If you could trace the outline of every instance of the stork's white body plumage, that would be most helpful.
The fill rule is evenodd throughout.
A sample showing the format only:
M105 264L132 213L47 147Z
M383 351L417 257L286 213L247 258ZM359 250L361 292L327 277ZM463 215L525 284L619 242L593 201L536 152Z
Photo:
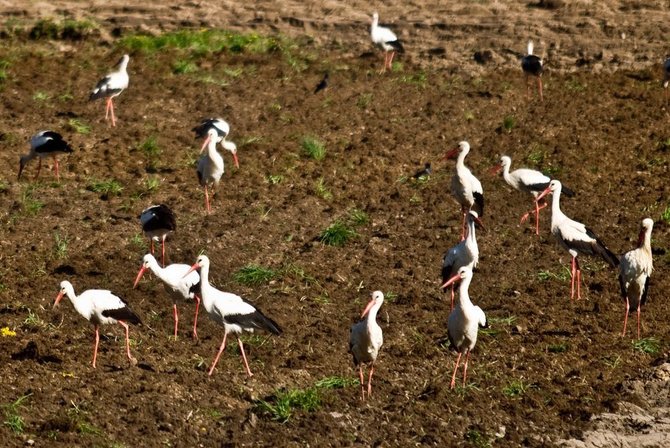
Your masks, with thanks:
M99 340L99 325L104 324L113 324L118 323L125 328L126 336L126 350L128 358L132 364L137 362L130 354L129 339L129 328L127 322L135 324L141 323L139 318L127 305L122 299L112 293L108 290L93 289L85 291L78 296L75 293L72 284L68 281L62 281L60 285L60 291L54 303L54 308L58 305L63 296L67 296L78 313L94 325L95 329L95 340L93 360L93 367L96 368L96 363Z
M463 387L466 383L467 371L470 351L476 346L479 327L486 327L487 323L485 314L479 306L474 306L470 298L468 290L473 274L472 269L466 266L461 268L453 277L443 284L443 288L460 281L458 299L455 307L448 317L448 335L452 346L458 353L455 367L451 383L451 388L455 388L455 383L456 375L462 354L466 353L466 359L464 364Z
M571 219L564 214L560 208L561 184L559 180L552 180L547 188L537 197L538 201L548 194L553 193L552 203L551 226L551 232L563 248L570 253L572 260L571 275L572 279L571 284L571 299L574 298L575 282L577 286L577 298L581 299L580 289L581 277L581 273L577 259L578 254L595 255L599 255L607 262L614 267L619 264L619 260L598 238L594 233L583 224Z
M237 338L241 353L248 375L253 375L249 367L242 342L238 336L244 331L251 332L262 329L277 335L281 334L282 331L276 322L266 316L258 309L237 295L218 290L210 284L208 276L210 264L209 258L201 254L189 271L200 270L202 303L211 318L216 322L224 327L224 337L218 353L211 366L208 375L212 374L221 354L225 350L227 334L234 334Z
M477 265L478 261L479 253L475 230L476 224L479 220L476 212L471 210L468 215L467 224L468 226L466 238L453 247L448 250L443 257L442 274L442 279L443 283L447 281L457 273L461 267L468 267L473 270ZM451 308L453 311L454 305L454 285L451 286Z
M129 57L126 53L117 64L114 70L108 74L98 82L90 95L89 100L95 100L101 98L107 98L106 107L106 114L105 119L107 120L111 111L112 126L115 126L115 119L113 103L113 98L117 96L129 86L129 76L127 72L127 66L129 61Z
M454 174L451 180L451 193L461 205L463 217L462 232L461 240L465 238L466 222L466 217L469 210L472 209L476 211L479 217L483 217L484 202L483 189L480 181L471 173L470 169L465 166L464 161L470 150L470 144L466 141L461 141L458 147L447 154L447 158L451 158L458 153Z
M642 222L637 248L627 252L622 256L619 268L619 279L622 296L626 303L626 309L622 336L625 336L628 315L630 310L637 312L637 337L640 338L640 328L641 308L646 302L649 286L649 279L653 270L653 260L651 248L651 236L654 223L652 219L646 218Z
M196 138L205 138L202 146L201 151L206 147L212 137L209 133L210 129L216 131L216 142L221 144L222 148L230 152L233 156L236 168L239 168L239 161L237 155L237 147L235 143L227 140L227 137L230 132L230 126L226 121L220 118L208 118L201 121L202 122L191 130L195 132Z
M210 186L217 187L224 172L224 162L222 156L216 151L216 131L211 128L208 132L209 139L207 145L206 153L202 155L198 162L197 169L197 173L200 184L205 190L206 208L209 213L211 210L208 188Z
M350 332L349 351L353 357L355 365L359 368L359 373L362 392L362 399L365 399L365 393L363 369L362 364L370 364L370 370L367 391L369 397L372 391L371 381L374 370L374 364L377 358L380 349L383 344L383 333L381 327L377 324L376 319L377 314L384 301L384 297L382 291L376 291L372 293L372 298L361 315L362 320L354 324L351 328Z
M372 17L371 30L371 38L373 43L379 46L384 50L385 58L384 65L380 73L392 68L392 61L396 51L401 53L405 50L397 37L395 33L388 28L379 26L379 17L377 12L374 12Z
M142 276L148 269L163 282L164 288L173 301L174 331L174 337L177 338L178 330L178 317L177 302L185 300L196 300L196 306L193 329L193 338L197 340L197 322L199 310L200 299L199 295L200 289L200 275L196 272L190 272L191 265L184 264L172 264L165 267L160 266L154 256L150 254L146 254L143 258L143 263L138 273L134 283L134 288L137 286Z

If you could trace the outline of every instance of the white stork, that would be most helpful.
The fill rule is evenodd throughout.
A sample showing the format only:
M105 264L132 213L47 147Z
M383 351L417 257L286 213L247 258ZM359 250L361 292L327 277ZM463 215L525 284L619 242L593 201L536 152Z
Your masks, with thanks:
M446 252L443 258L442 273L442 281L446 282L454 276L458 272L460 268L466 266L472 269L477 266L479 253L475 232L475 224L483 225L479 219L476 212L471 210L468 215L468 221L467 219L468 229L466 239L461 241ZM454 307L454 286L452 283L451 292L451 311Z
M367 387L367 394L370 398L372 391L372 378L374 370L374 365L383 342L383 335L381 327L376 323L376 316L384 301L384 294L380 291L373 291L371 298L361 315L361 320L353 325L350 331L349 352L353 357L354 364L358 367L361 387L362 400L365 400L366 390L364 384L363 364L369 364L370 368Z
M454 174L451 180L451 193L461 205L463 218L461 239L465 239L466 223L466 217L469 210L474 209L480 218L483 217L484 202L483 189L480 182L463 163L470 150L470 144L466 141L461 141L457 147L446 153L445 158L451 159L458 155Z
M136 288L141 278L147 269L151 270L164 284L165 291L169 294L173 301L174 331L174 338L177 339L179 317L178 319L177 301L184 300L196 300L196 307L193 328L193 338L197 340L197 323L200 301L200 275L196 272L191 272L185 276L192 266L184 264L172 264L165 267L160 266L154 256L150 254L146 254L143 258L143 262L134 282L133 288Z
M73 150L60 134L53 131L48 130L39 132L33 136L30 141L30 150L29 154L20 157L20 163L18 177L20 180L22 172L29 161L38 157L38 169L35 178L38 178L41 168L42 160L44 157L51 156L54 162L54 169L57 180L59 180L59 164L56 156L60 154L65 154L72 153Z
M638 239L638 248L627 252L622 256L619 268L619 279L622 297L626 303L626 309L622 336L625 336L627 320L630 310L637 311L637 337L640 338L640 328L641 308L646 302L648 294L649 285L649 281L653 268L653 262L651 248L651 235L653 228L654 222L651 218L647 218L642 221L641 228Z
M260 310L244 300L239 296L231 293L223 292L215 288L209 283L208 274L210 263L209 258L201 254L186 275L195 270L200 270L202 302L210 317L224 327L224 337L219 350L210 368L208 375L211 376L226 345L227 336L230 332L236 336L245 367L249 376L253 376L248 364L243 345L239 335L244 331L265 330L279 336L282 331L276 322L263 314Z
M463 372L463 388L466 384L467 369L470 352L475 347L477 339L479 327L487 327L486 317L482 309L478 306L473 305L469 297L468 289L473 275L472 268L465 266L459 269L457 273L441 286L443 289L455 283L460 281L459 294L456 306L450 314L448 320L448 334L451 345L458 353L454 371L450 385L452 390L455 386L456 375L462 354L466 354Z
M525 79L527 91L527 97L530 97L530 86L529 82L531 77L536 78L540 100L543 101L543 89L541 76L543 72L543 63L540 57L533 54L534 45L532 41L529 41L527 47L527 54L522 58L521 63L522 69L525 76Z
M581 299L580 289L581 273L577 259L578 254L583 254L595 256L599 255L614 268L620 263L618 259L599 239L592 231L583 224L569 218L560 210L560 199L562 184L557 180L552 180L547 188L538 196L538 200L553 192L552 204L551 231L558 241L560 245L566 249L570 254L572 258L571 275L571 299L574 299L575 282L577 285L577 299Z
M195 134L196 138L203 138L205 139L201 148L201 152L208 145L209 141L212 137L208 132L211 128L216 131L216 135L215 139L218 144L220 142L223 148L232 153L234 160L235 167L239 169L239 161L237 155L237 147L235 143L226 140L226 139L230 132L230 127L228 123L221 118L205 118L196 126L192 130Z
M117 96L129 86L129 76L127 72L127 67L129 60L129 56L125 53L115 67L113 71L109 73L97 83L89 97L89 101L95 100L101 98L107 98L105 120L107 120L111 112L112 127L115 127L115 119L113 102L113 98Z
M404 49L394 32L387 28L378 25L379 19L378 13L374 12L372 17L371 28L371 38L373 43L381 47L384 51L385 59L383 67L379 74L392 69L392 62L396 51L399 53L403 53Z
M62 281L60 284L60 291L55 300L53 308L56 308L63 296L67 296L72 303L77 312L94 325L95 331L95 340L92 366L96 368L96 363L99 340L99 324L111 324L118 323L124 327L125 331L126 351L128 359L134 366L137 362L130 353L129 336L129 327L126 322L134 324L140 324L141 322L139 318L127 305L124 301L107 290L100 290L94 289L85 291L78 296L75 293L72 284L68 281Z
M216 151L216 145L217 131L211 128L208 132L208 140L206 153L202 155L198 162L197 169L197 173L200 185L204 187L206 203L206 209L208 213L212 211L209 199L208 186L217 187L224 172L224 162L222 156Z
M507 156L502 156L498 165L494 166L495 171L503 170L503 177L507 184L518 191L530 193L535 199L534 203L535 209L524 214L521 218L521 223L525 222L531 214L535 214L536 218L536 234L539 235L539 212L548 205L544 199L541 204L537 201L537 197L549 186L550 178L539 171L525 168L517 169L510 173L511 162L511 158ZM561 192L569 197L573 197L575 193L564 185Z

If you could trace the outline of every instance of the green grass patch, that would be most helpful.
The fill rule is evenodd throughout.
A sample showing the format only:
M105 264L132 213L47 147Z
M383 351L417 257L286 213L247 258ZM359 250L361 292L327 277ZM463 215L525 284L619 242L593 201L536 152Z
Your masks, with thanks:
M301 148L304 155L312 159L319 161L324 159L326 155L326 149L325 144L314 136L305 136L301 142Z
M238 53L248 52L253 53L267 53L280 49L280 43L277 39L260 35L256 33L238 33L229 31L213 29L204 29L202 30L182 30L169 32L154 36L139 34L123 37L120 42L121 46L128 50L152 54L163 50L174 49L187 50L197 56L223 52Z
M319 236L319 240L324 244L332 246L341 247L345 245L351 238L358 236L354 229L347 224L339 220L336 220L325 229Z
M180 60L175 62L172 66L172 72L175 74L185 74L194 73L198 71L198 66L194 62L186 60Z
M670 223L670 206L669 204L661 214L661 220L665 222L666 223Z
M50 99L50 95L48 93L41 91L37 91L32 95L33 100L42 102L46 101Z
M648 338L644 338L637 340L632 341L633 348L637 351L647 354L654 355L660 351L661 345L660 341L653 337Z
M29 185L22 191L21 198L21 204L23 209L26 214L31 215L36 215L44 206L43 202L33 197L33 194L35 190L35 185Z
M110 179L106 180L92 180L87 187L89 190L102 195L103 198L120 195L124 188L121 183L114 179Z
M54 254L57 259L63 259L67 257L68 248L68 244L69 240L68 240L67 236L61 236L57 231L54 235L54 243L53 250Z
M340 389L347 388L353 386L359 385L360 383L358 379L343 377L335 376L327 377L320 380L315 383L315 387L319 389Z
M358 226L365 225L369 223L369 218L368 214L364 211L359 209L352 209L349 214L349 219L353 225Z
M404 83L414 85L422 89L426 87L427 81L427 76L425 72L421 71L415 74L407 74L400 77L400 81Z
M465 440L469 443L476 448L491 448L491 441L487 438L485 434L477 430L472 429L467 431L464 436Z
M510 398L519 398L525 394L529 389L529 385L525 383L521 380L513 380L508 383L508 385L502 389L504 395Z
M24 402L33 394L28 394L18 398L14 402L2 405L4 409L5 420L3 422L4 425L8 427L16 434L22 434L25 429L25 423L22 417L19 413L20 409L24 406Z
M327 187L325 183L325 179L322 177L316 181L314 189L315 189L315 193L321 198L325 200L329 200L333 197L332 193Z
M4 59L0 59L0 83L1 83L7 80L8 76L8 70L10 66L10 62L8 60Z
M68 126L70 130L79 134L86 135L91 132L91 126L85 123L80 120L75 118L68 119Z
M555 353L555 354L568 352L567 351L569 350L569 345L566 343L559 343L555 344L552 344L547 347L547 351L550 353Z
M511 133L516 124L516 119L512 116L505 116L503 120L503 122L502 126L503 130L507 132L507 133Z
M305 412L311 412L317 410L321 405L321 400L318 392L316 388L309 388L305 389L289 389L279 390L266 400L258 400L255 407L264 414L270 416L272 420L278 421L283 423L287 422L296 410L301 410Z
M159 188L161 184L161 182L160 178L155 176L152 176L147 178L144 182L145 192L149 194L150 193L156 192Z
M278 272L274 270L253 264L251 264L243 267L234 274L234 280L239 283L245 285L259 285L270 281L278 277Z
M272 185L276 185L280 184L283 180L283 175L277 174L275 175L271 174L266 177L268 183Z

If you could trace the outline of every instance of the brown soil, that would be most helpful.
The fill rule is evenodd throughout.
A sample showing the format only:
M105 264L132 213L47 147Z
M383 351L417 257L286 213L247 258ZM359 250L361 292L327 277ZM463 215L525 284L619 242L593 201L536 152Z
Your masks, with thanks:
M233 2L164 2L165 7L124 6L125 2L56 2L19 7L0 2L0 14L24 24L42 16L96 18L103 35L80 41L4 40L0 58L10 61L0 98L2 150L0 257L0 325L17 333L0 337L0 399L4 412L0 438L5 446L400 446L544 446L583 436L593 415L616 412L621 401L649 407L629 380L646 381L652 367L665 362L670 330L662 292L668 289L667 225L659 218L668 205L668 117L658 76L669 10L665 2L593 2L548 2L556 8L536 8L521 2L390 2L379 13L409 44L401 71L378 76L382 56L371 48L366 32L371 3L288 2ZM620 338L623 312L615 273L599 260L582 259L585 301L569 301L568 256L548 233L549 213L543 213L539 238L517 220L532 202L485 172L503 153L512 156L514 167L529 166L553 172L579 195L562 203L566 214L589 225L618 254L634 247L640 221L648 216L657 221L654 233L655 272L649 302L643 313L643 337L657 338L661 350L653 356L632 348L633 334ZM149 275L135 291L131 285L145 250L137 241L139 211L154 203L167 203L178 215L178 230L168 242L169 262L192 263L202 250L211 257L214 283L256 303L285 329L283 336L246 338L254 378L247 378L234 344L225 352L212 378L206 373L221 341L222 329L203 315L196 343L189 336L193 305L182 304L180 339L172 342L171 304L158 281ZM448 389L455 357L444 342L449 305L438 286L442 253L459 240L459 208L448 192L453 163L440 157L464 138L473 145L467 164L482 181L486 195L485 231L477 234L482 258L469 293L488 315L492 331L482 335L470 362L468 388ZM197 72L178 76L171 68L185 53L130 54L131 87L116 102L118 126L112 130L102 118L104 104L85 102L90 89L122 52L112 35L138 28L153 31L184 26L217 26L316 38L286 53L213 55L197 59ZM347 349L348 330L373 289L386 291L388 298L379 316L386 340L377 364L373 399L361 404L357 387L319 390L321 405L314 411L296 410L286 423L274 421L256 405L280 389L308 389L327 376L356 377ZM61 280L70 279L77 290L108 288L128 301L145 323L131 329L138 366L125 363L121 328L105 327L96 370L90 366L93 330L67 302L54 312L52 305ZM227 169L208 216L192 163L199 148L189 129L203 116L225 116L239 147L240 170L225 153ZM35 182L36 160L19 183L15 170L32 134L46 128L61 132L76 150L61 161L62 182L54 182L47 166ZM552 63L544 79L546 101L527 100L518 61L528 37L538 37L538 48ZM336 219L346 220L353 208L365 211L371 221L357 228L358 236L341 248L322 245L317 235ZM275 269L296 267L273 281L250 287L234 281L234 273L252 263ZM301 138L315 134L327 144L327 158L315 162L300 153ZM91 192L92 181L113 178L125 187L119 196ZM163 153L153 165L138 146L154 135ZM407 179L428 160L435 172L425 183ZM329 89L316 96L311 92L326 69L332 74ZM472 61L474 51L491 50L493 61L481 66ZM77 133L70 120L91 124L90 134ZM333 196L325 199L315 192L320 178ZM21 432L10 429L18 414L25 422ZM161 180L157 190L146 191L149 177ZM224 86L203 81L205 74L228 82ZM58 237L67 241L66 254L55 249ZM666 409L660 396L652 407Z

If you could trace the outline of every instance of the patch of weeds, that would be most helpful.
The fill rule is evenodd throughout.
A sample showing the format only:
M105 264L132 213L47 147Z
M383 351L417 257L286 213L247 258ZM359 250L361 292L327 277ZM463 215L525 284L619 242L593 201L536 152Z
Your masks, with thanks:
M516 119L512 116L505 116L503 120L503 122L502 126L503 130L507 132L507 133L511 133L516 124Z
M662 221L663 221L667 224L670 224L670 205L668 205L663 212L662 212L660 217Z
M177 60L172 66L172 72L175 74L185 74L194 73L198 71L198 66L194 62L186 60Z
M420 204L422 201L421 196L415 193L409 200L410 204L415 205Z
M653 337L648 338L643 338L638 340L632 341L633 348L638 351L642 353L653 355L657 354L660 350L660 341Z
M57 231L54 235L54 245L53 249L56 259L63 259L67 257L68 247L68 240L67 236L61 236Z
M356 226L360 226L365 225L369 223L369 218L368 214L364 211L359 209L353 209L349 214L349 219L352 223L352 224Z
M105 199L111 196L116 196L120 195L124 188L121 183L114 179L110 179L106 180L92 180L89 184L87 188L91 191L100 194L103 199Z
M616 356L611 356L605 357L602 359L604 364L611 369L613 369L618 368L621 364L621 356L619 355L614 355Z
M404 69L404 64L398 61L394 61L391 66L391 71L395 73L398 73L403 71Z
M34 198L33 194L35 186L29 185L23 191L21 197L21 202L24 212L30 215L36 215L44 206L43 202Z
M0 59L0 84L7 80L8 76L8 70L10 66L10 62L8 60L4 59Z
M24 319L23 324L25 327L34 328L41 328L45 326L43 320L32 310L28 308L28 316Z
M570 278L570 272L567 268L563 268L558 273L554 273L550 271L539 271L537 276L540 281L547 281L551 279L557 280L561 282L567 282Z
M488 448L492 446L490 441L485 434L477 430L471 429L466 432L464 436L465 440L469 443L476 448Z
M34 101L47 101L49 98L50 100L50 95L47 93L42 91L38 91L34 93L32 97Z
M562 172L562 168L557 166L549 166L542 169L542 173L551 178L555 178L560 176Z
M255 33L237 33L223 30L211 29L201 30L182 30L164 33L156 36L137 34L123 37L120 43L122 47L132 51L139 51L152 54L169 48L187 50L192 54L198 56L227 51L233 53L249 52L262 54L278 50L280 46L279 41L272 37L262 36Z
M197 74L199 75L194 75L195 79L201 82L208 84L214 84L220 87L225 87L229 85L228 81L222 79L216 78L210 74Z
M135 233L129 240L129 244L138 250L145 253L148 248L148 244L145 237L141 234L139 233Z
M565 80L564 85L565 89L571 92L581 92L585 90L586 89L586 85L580 83L579 81L575 80Z
M158 144L156 136L150 136L139 144L136 148L143 153L147 160L150 167L155 168L159 161L159 157L162 152Z
M266 400L257 400L255 404L256 409L262 413L270 416L272 420L278 421L284 423L288 421L295 410L301 410L307 412L313 412L321 406L321 401L318 392L316 388L308 388L306 389L289 389L279 390Z
M414 85L422 89L425 88L427 81L427 77L425 72L421 71L417 73L412 75L403 75L400 79L401 82Z
M283 180L283 175L277 174L278 175L273 175L271 174L266 177L268 183L272 185L276 185L280 184Z
M512 315L510 315L506 317L492 317L488 319L488 323L492 325L499 324L507 325L509 326L513 324L517 320L516 316Z
M491 327L487 327L489 328L479 328L478 330L479 334L494 337L501 332Z
M325 182L323 176L316 181L315 186L316 195L325 200L329 200L333 198L332 192L326 187Z
M144 180L145 192L148 193L152 193L158 190L161 184L160 178L155 176L152 176Z
M244 68L242 67L228 67L223 69L223 71L225 75L231 78L239 78L244 72Z
M84 135L89 134L91 130L91 126L86 124L80 120L75 118L68 119L68 126L70 130L79 134L83 134Z
M470 111L466 111L465 113L464 111L464 117L466 121L474 121L476 117L475 116L474 112Z
M356 106L362 109L364 109L368 107L371 102L373 97L371 93L364 93L366 94L361 94L358 98L356 102Z
M307 273L304 268L298 265L291 263L289 263L281 269L281 274L291 276L297 278L302 281L308 284L318 284L315 278Z
M386 301L388 301L390 303L394 303L396 302L398 298L398 294L394 292L390 291L388 291L384 293L385 302Z
M526 161L535 167L537 167L541 165L544 161L545 155L544 151L538 149L533 151L526 157Z
M257 285L268 282L276 278L278 275L277 271L254 264L250 264L243 267L234 274L234 280L239 283L245 285Z
M83 420L78 422L77 426L77 430L80 434L89 435L94 435L99 436L103 434L102 430L95 426L89 422Z
M508 383L508 385L502 389L503 394L510 398L519 398L527 392L529 388L529 385L525 383L521 380L513 380Z
M320 380L315 383L315 388L332 389L340 389L358 385L360 384L359 380L351 378L335 376L327 377Z
M74 99L74 95L70 92L66 92L61 94L56 98L60 101L63 102L68 102L73 100Z
M556 344L552 344L547 347L547 351L550 353L564 353L568 351L569 347L570 346L566 343L560 343Z
M319 295L313 298L312 300L316 303L322 305L327 305L331 303L331 301L328 295L326 294L322 294L324 295Z
M332 246L341 247L352 238L358 236L356 232L348 225L340 220L336 220L327 227L319 236L319 240L324 244Z
M305 136L301 142L301 146L303 154L312 159L319 161L324 159L326 155L326 149L325 144L314 136Z
M24 403L32 394L32 393L20 397L16 400L14 402L3 405L5 417L4 425L8 427L16 434L23 434L25 427L25 423L18 411L23 407Z

